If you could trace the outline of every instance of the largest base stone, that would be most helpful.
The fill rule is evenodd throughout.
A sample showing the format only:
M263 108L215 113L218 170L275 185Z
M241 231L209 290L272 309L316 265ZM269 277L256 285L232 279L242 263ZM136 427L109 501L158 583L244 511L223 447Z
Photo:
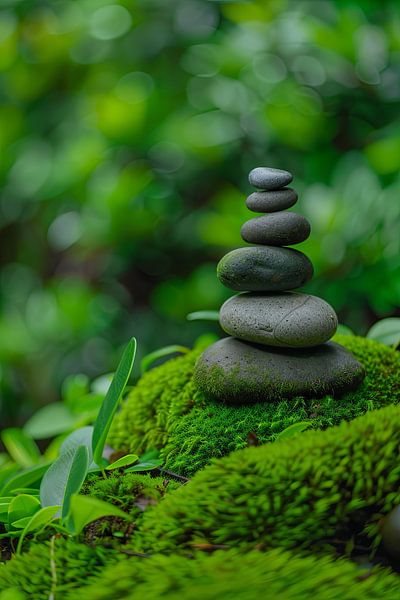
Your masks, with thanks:
M220 340L205 350L196 363L194 378L196 385L209 397L216 400L238 404L263 401L271 401L298 396L309 397L321 397L325 395L340 395L349 390L354 389L361 383L365 375L364 368L345 348L334 342L329 342L312 348L294 349L286 349L270 348L229 337Z

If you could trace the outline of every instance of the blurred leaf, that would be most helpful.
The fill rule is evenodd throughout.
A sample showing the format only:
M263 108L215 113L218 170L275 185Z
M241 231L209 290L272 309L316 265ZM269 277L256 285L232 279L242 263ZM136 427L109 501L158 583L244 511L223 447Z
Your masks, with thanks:
M341 324L339 323L336 331L335 334L342 335L348 335L353 336L355 335L353 331L347 325Z
M1 433L1 438L3 443L10 455L17 464L23 467L31 467L39 461L40 457L40 450L30 436L25 433L21 428L9 428L3 430Z
M3 481L3 486L0 491L0 495L5 495L10 492L16 489L23 487L27 487L38 482L42 479L43 475L49 467L49 462L41 465L36 466L22 470L12 475L4 482Z
M289 426L279 433L276 437L276 441L280 441L285 440L294 436L304 431L309 428L313 423L305 421L301 422L295 423Z
M24 431L34 439L46 439L68 431L73 428L75 422L75 418L64 404L60 403L53 403L55 404L50 404L38 410L27 422L24 427Z
M219 311L214 311L208 310L210 311L200 311L189 313L187 316L187 320L191 321L198 320L206 320L215 321L219 322Z
M177 345L170 345L152 352L142 358L140 366L142 374L149 369L152 363L153 363L159 359L171 354L180 353L184 354L188 352L189 348L183 346Z
M373 339L382 343L389 346L396 348L400 345L400 318L386 318L374 324L370 329L367 334L367 338Z

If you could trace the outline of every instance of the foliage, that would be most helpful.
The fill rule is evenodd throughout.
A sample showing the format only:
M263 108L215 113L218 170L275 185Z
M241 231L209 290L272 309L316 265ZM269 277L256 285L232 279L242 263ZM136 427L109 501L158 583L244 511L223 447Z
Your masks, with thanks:
M390 406L366 414L348 423L344 422L325 431L308 431L277 444L268 444L234 452L198 472L189 483L171 494L160 504L145 513L141 526L142 547L145 551L168 552L178 548L183 552L195 548L197 544L226 545L244 552L261 546L265 550L277 547L318 552L324 549L342 549L350 540L356 545L362 543L367 552L379 544L379 521L400 503L400 471L397 452L400 442L400 406Z
M257 164L268 164L293 170L300 197L299 210L312 222L313 234L302 247L315 263L316 276L306 289L330 301L344 322L362 335L377 318L395 315L400 303L399 192L400 141L398 121L400 99L399 66L400 37L398 0L359 0L215 2L196 0L55 1L2 2L0 41L1 108L0 301L1 418L25 420L34 407L54 399L65 376L80 370L92 376L111 370L124 340L134 331L142 343L142 355L176 341L189 346L198 334L216 325L184 321L187 312L218 309L229 293L215 278L215 264L226 251L240 245L239 226L250 217L243 200L250 190L246 173Z
M207 464L212 459L249 445L249 434L254 434L259 444L274 440L286 428L299 422L309 421L312 428L324 428L337 424L344 419L349 420L371 409L400 401L400 356L390 348L371 340L346 335L336 337L337 341L350 350L365 367L367 376L360 388L340 398L294 399L287 401L232 407L207 400L196 388L192 380L194 365L199 353L200 347L182 357L176 358L144 375L127 397L115 421L110 437L110 443L119 450L144 452L147 448L159 448L167 469L189 476Z
M19 466L26 466L29 451L33 448L34 466L25 470L7 471L1 490L3 494L0 504L1 508L0 522L4 524L5 532L0 534L0 538L9 538L20 537L16 551L21 551L23 539L29 534L50 524L62 531L71 535L78 535L86 525L102 517L111 516L129 520L129 516L111 504L96 499L78 496L89 472L128 468L128 470L145 471L152 470L160 465L160 461L154 459L138 462L138 456L132 454L120 457L111 462L103 456L106 438L119 402L131 373L136 351L136 339L132 338L126 348L101 405L93 427L83 427L72 432L60 445L59 456L50 464L35 465L41 462L39 451L27 433L16 428L4 430L2 437L13 458L19 461ZM21 489L23 485L40 484L40 489ZM3 496L7 493L13 492L11 496Z

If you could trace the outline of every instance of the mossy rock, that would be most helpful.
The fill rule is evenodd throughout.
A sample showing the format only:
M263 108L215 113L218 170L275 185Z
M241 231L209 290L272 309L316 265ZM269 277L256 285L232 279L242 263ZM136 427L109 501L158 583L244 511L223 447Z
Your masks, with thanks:
M116 418L110 438L111 445L117 449L141 453L150 448L161 448L166 468L189 477L210 462L211 458L223 456L248 445L250 437L253 442L261 444L275 440L278 434L291 425L300 421L308 421L311 428L322 429L335 425L344 420L350 420L370 410L400 401L400 355L392 349L377 342L356 336L336 336L335 340L351 351L363 365L368 375L358 389L339 398L326 397L310 399L299 397L288 400L250 405L232 406L209 400L198 390L193 380L194 365L203 348L197 348L183 356L169 361L144 375L130 394Z
M349 561L341 560L333 561L327 558L301 557L277 550L266 553L256 552L240 555L236 551L216 552L211 555L197 554L192 558L159 555L149 558L134 558L123 561L106 569L92 585L81 590L81 597L87 600L173 600L180 598L187 600L258 600L263 597L272 600L308 600L317 595L318 600L330 600L338 598L342 600L398 600L399 576L382 569L363 570ZM75 600L77 596L72 594L66 600Z
M380 543L380 525L382 518L400 503L400 406L389 406L324 431L310 431L283 441L233 452L197 473L189 483L172 493L153 509L149 509L144 516L140 532L136 540L140 542L137 548L147 552L192 551L198 544L223 545L245 552L257 548L268 550L279 547L290 550L341 552L351 543L364 548L365 554L377 549Z

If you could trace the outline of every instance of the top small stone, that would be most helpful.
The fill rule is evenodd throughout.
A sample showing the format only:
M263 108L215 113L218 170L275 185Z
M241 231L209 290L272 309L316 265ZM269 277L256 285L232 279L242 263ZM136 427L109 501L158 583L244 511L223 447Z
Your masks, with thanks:
M267 190L277 190L289 184L293 178L292 174L284 170L277 169L266 167L258 167L249 172L249 180L250 184L260 189Z

